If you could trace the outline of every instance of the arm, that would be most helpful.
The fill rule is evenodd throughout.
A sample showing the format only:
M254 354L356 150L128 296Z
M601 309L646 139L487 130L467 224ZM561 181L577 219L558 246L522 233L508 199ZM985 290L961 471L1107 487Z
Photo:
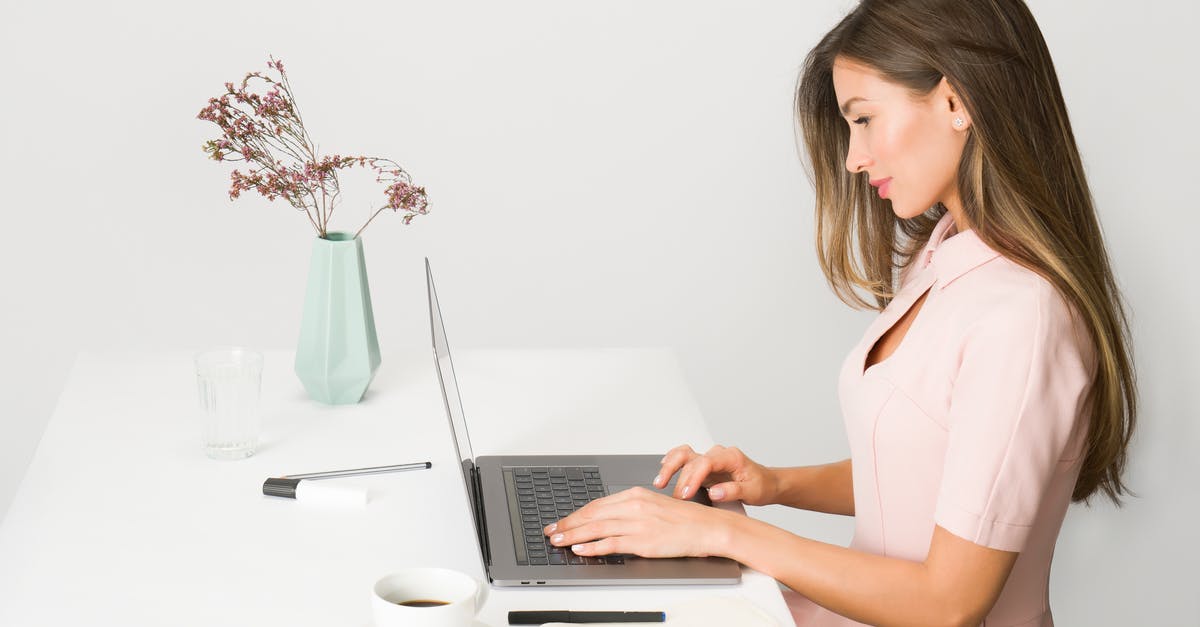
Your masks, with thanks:
M924 562L914 562L871 554L806 539L752 518L735 516L726 528L729 533L721 553L777 579L816 603L851 619L875 625L979 625L998 597L1019 553L987 548L962 539L939 527L935 528L928 556Z
M769 469L775 476L777 491L771 502L802 509L826 513L853 516L854 508L851 459L846 459L835 463L813 466Z
M545 530L555 546L570 546L575 553L584 556L629 553L647 557L726 556L779 580L823 607L861 622L880 625L978 625L997 600L1018 554L984 547L960 538L936 526L928 555L923 563L876 555L810 540L733 511L714 508L676 499L642 488L634 488L592 502Z

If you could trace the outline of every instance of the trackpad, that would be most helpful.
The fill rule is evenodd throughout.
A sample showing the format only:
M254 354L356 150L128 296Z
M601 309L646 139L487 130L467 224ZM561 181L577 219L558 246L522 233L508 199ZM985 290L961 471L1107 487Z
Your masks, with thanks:
M662 489L660 489L648 484L639 486L629 485L611 484L606 486L607 494L611 495L628 489L634 487L642 487L668 496L672 495L675 485L673 481ZM712 504L707 494L707 489L702 487L693 495L687 500L706 505Z

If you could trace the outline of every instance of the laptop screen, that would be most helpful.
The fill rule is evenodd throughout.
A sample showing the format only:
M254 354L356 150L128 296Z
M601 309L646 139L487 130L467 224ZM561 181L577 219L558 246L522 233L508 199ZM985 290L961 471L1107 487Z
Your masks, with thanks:
M456 454L460 460L464 480L472 509L473 519L484 555L485 565L488 561L482 525L482 507L476 481L474 459L460 396L429 262L426 258L428 300L430 309L431 331L437 372L448 417L452 427L452 438Z

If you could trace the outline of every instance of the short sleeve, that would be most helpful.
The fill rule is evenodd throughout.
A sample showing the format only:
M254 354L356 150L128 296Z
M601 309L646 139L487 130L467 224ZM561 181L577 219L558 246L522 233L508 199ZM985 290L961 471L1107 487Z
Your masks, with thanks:
M951 393L946 454L934 521L953 534L983 546L1008 551L1022 551L1049 485L1063 461L1078 457L1087 422L1081 411L1093 380L1093 350L1077 329L1066 303L1047 285L999 302L969 328L962 342L959 367Z

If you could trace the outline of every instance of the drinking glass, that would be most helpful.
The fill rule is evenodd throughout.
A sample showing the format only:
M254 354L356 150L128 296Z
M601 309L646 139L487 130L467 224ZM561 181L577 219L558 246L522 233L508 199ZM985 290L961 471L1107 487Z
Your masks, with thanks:
M222 347L201 352L195 355L200 408L202 412L202 442L205 453L212 459L232 460L242 459L253 455L259 443L260 424L259 402L263 356L255 351L239 347Z

